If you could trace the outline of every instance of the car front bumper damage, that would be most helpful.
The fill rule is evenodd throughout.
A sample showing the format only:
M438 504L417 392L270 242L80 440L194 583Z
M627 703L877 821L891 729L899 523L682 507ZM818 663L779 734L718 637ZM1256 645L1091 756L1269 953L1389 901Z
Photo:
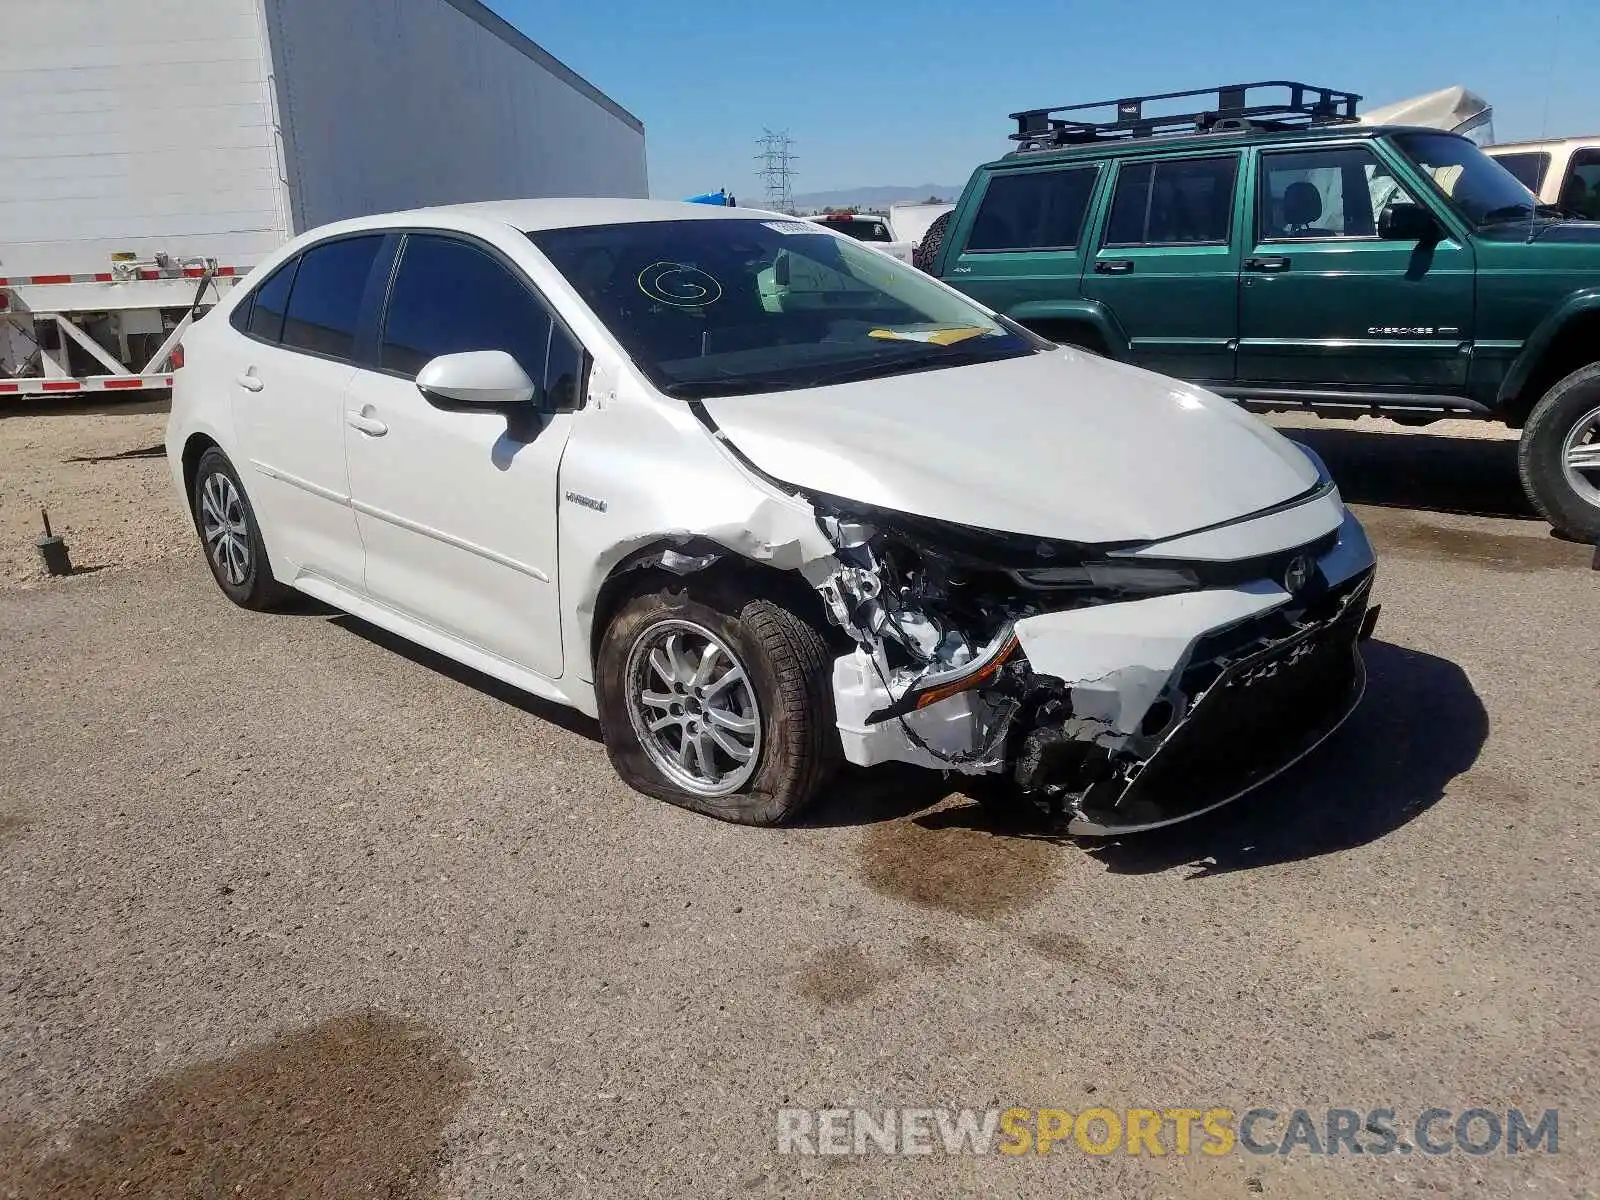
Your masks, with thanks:
M834 688L840 734L847 759L860 765L896 760L974 775L1001 775L1074 834L1103 835L1138 832L1192 818L1237 798L1291 766L1333 733L1359 704L1366 680L1358 643L1371 634L1378 610L1369 604L1375 568L1369 543L1355 519L1346 513L1332 545L1317 557L1315 573L1294 593L1272 580L1028 614L1008 623L956 670L923 673L912 687L897 687L868 643L835 661Z

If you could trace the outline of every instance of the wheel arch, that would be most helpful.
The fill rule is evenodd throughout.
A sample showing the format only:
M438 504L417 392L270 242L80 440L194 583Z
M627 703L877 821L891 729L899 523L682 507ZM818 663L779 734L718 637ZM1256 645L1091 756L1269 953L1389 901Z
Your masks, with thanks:
M592 679L598 661L601 641L619 609L635 594L695 580L744 594L749 598L763 597L779 603L809 621L827 637L845 635L828 621L824 602L799 571L756 560L731 549L709 537L675 538L663 536L631 551L610 569L595 591L592 604L580 606L580 619L586 612L588 625L579 633ZM664 562L670 558L675 565L669 568Z
M1051 301L1023 303L1010 308L1006 314L1032 331L1052 340L1082 347L1112 358L1125 359L1129 354L1130 340L1110 310L1100 302L1088 299L1073 301Z
M1570 296L1536 328L1512 366L1500 390L1497 406L1510 426L1523 426L1534 407L1553 385L1582 367L1600 361L1600 287L1585 289Z
M194 432L189 435L183 446L181 462L185 501L192 512L194 505L193 495L197 469L200 460L209 449L222 449L216 439L203 432Z

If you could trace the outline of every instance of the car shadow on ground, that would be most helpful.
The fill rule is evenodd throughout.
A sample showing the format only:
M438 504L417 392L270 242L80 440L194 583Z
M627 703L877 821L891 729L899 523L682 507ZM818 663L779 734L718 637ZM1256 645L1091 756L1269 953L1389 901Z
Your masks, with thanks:
M1378 640L1364 645L1370 683L1363 703L1339 732L1304 761L1246 797L1211 814L1165 829L1118 839L1089 839L1008 827L977 803L928 811L963 790L960 777L898 764L863 769L845 766L817 802L794 823L797 828L867 826L909 819L930 830L960 826L989 834L1076 846L1115 873L1142 874L1191 865L1194 878L1311 858L1374 842L1440 801L1449 782L1472 768L1489 734L1488 715L1465 673L1454 662ZM572 709L539 699L362 620L303 597L289 611L323 618L367 641L535 717L597 742L601 740L599 723Z
M1464 671L1452 661L1375 640L1364 647L1370 682L1365 700L1341 730L1303 762L1234 804L1185 824L1117 840L1081 840L1082 847L1114 873L1144 874L1192 864L1195 878L1311 858L1368 844L1399 828L1440 801L1450 781L1470 770L1489 735L1489 716Z
M1325 426L1281 428L1283 435L1309 446L1324 459L1346 502L1385 507L1412 508L1465 515L1540 520L1523 493L1517 468L1517 444L1514 440L1452 436L1412 429L1403 435L1330 424Z
M307 615L323 616L333 624L381 648L398 655L482 694L505 703L539 719L596 742L601 740L600 723L575 709L540 698L351 615L343 613L308 597L297 597L290 611Z
M1450 781L1472 768L1488 736L1489 717L1464 672L1450 661L1383 642L1368 642L1365 651L1370 680L1366 698L1343 728L1302 762L1248 796L1204 816L1164 829L1112 839L1079 837L999 822L980 804L933 807L962 789L961 779L928 771L879 769L850 773L801 825L867 825L904 819L930 832L960 827L996 837L1053 843L1082 852L1117 874L1148 874L1188 866L1193 879L1317 857L1376 841L1438 803Z

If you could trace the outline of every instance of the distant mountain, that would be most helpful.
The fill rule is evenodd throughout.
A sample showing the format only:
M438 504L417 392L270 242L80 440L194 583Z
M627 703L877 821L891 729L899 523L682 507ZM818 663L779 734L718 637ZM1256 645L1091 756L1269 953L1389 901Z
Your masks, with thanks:
M952 202L960 196L964 185L921 184L910 186L884 186L862 187L796 194L792 199L796 208L806 210L831 207L883 208L891 204L921 202L933 195Z

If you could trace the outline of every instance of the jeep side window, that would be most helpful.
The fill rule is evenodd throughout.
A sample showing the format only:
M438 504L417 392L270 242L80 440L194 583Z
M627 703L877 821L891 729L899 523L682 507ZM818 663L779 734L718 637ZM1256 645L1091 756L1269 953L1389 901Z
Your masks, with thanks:
M967 241L966 251L1069 249L1077 247L1098 172L1097 165L1054 170L997 172L990 178Z
M1600 151L1590 149L1574 152L1559 200L1560 206L1590 220L1600 220Z
M1304 151L1266 153L1261 156L1258 214L1261 241L1377 237L1377 218L1389 204L1412 200L1393 175L1366 147L1353 146Z
M1125 163L1120 167L1104 242L1106 246L1225 244L1229 238L1238 160L1237 155Z

